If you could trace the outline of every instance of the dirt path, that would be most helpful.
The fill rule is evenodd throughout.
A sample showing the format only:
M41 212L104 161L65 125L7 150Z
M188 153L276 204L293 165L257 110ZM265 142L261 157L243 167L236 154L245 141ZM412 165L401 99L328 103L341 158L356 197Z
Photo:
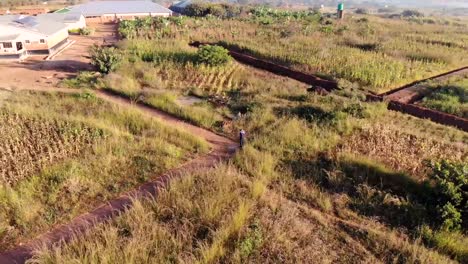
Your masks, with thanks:
M433 89L429 88L425 82L431 80L442 81L447 80L452 77L460 75L468 75L468 67L465 67L452 71L426 79L415 82L382 94L385 100L392 101L396 101L402 103L413 103L421 99L430 93Z
M97 225L118 215L123 212L132 205L133 198L142 198L157 195L160 189L166 187L173 178L182 176L195 170L206 169L214 166L220 162L229 158L235 153L237 146L235 142L229 139L202 128L192 125L164 112L139 104L132 103L130 100L101 91L97 91L96 94L99 98L124 106L134 106L148 115L161 120L167 125L178 127L187 132L205 139L211 145L211 152L194 159L180 166L154 178L154 180L140 186L136 189L122 195L115 199L109 201L90 212L80 215L67 224L58 226L24 244L20 245L13 249L0 254L0 264L19 263L23 263L33 255L35 249L42 247L44 245L51 246L62 241L70 241L76 234L90 229ZM55 92L76 93L76 90L40 87L36 89L19 88L15 91L23 91L30 90L34 91Z

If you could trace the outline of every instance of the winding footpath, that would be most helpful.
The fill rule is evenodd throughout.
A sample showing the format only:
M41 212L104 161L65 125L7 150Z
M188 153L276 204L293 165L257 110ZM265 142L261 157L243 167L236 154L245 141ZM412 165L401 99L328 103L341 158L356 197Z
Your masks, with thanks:
M35 250L45 246L50 247L59 243L69 241L81 233L91 229L97 225L113 218L130 208L135 198L142 198L156 196L160 190L168 186L172 179L186 175L194 171L199 170L207 169L215 166L222 161L230 158L235 152L237 148L237 144L229 138L222 136L208 130L190 124L162 111L140 104L132 102L128 99L102 91L96 91L96 96L104 100L126 107L133 106L148 115L161 120L164 124L182 129L188 133L193 134L206 140L210 145L211 151L185 163L180 166L152 179L156 179L142 185L137 188L103 204L90 212L78 216L68 223L63 225L57 226L33 239L10 250L0 254L0 264L9 264L24 263L33 256ZM18 89L14 91L32 91L53 92L76 93L76 90L52 88L27 89Z

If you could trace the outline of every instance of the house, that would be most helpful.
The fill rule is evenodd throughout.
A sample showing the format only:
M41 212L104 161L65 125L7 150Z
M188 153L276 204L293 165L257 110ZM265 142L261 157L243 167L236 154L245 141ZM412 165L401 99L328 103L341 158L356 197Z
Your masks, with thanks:
M4 16L0 16L0 59L23 59L30 55L47 55L52 54L61 47L68 41L68 31L67 26L63 23L58 22L46 17L21 16L17 15L8 15Z
M85 18L81 13L67 12L65 13L51 13L38 15L37 17L42 18L50 19L63 24L67 25L67 29L69 30L85 28L86 26L86 22Z
M85 18L87 23L112 23L121 20L131 20L139 17L156 16L168 17L172 15L172 11L158 4L148 1L134 0L136 1L93 1L86 3L69 7L66 9L70 12L75 13L81 13ZM65 12L64 10L60 10L60 12Z

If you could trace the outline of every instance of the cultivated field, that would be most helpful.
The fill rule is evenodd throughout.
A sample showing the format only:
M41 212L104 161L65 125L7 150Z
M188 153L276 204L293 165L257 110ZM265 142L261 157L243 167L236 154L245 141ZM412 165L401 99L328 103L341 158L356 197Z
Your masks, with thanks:
M163 24L157 32L151 31L149 38L160 36L177 36L187 40L207 42L220 42L233 47L241 49L245 52L304 71L340 80L343 87L352 82L358 83L360 87L379 93L398 87L416 80L427 78L468 64L467 56L459 56L467 53L467 21L443 20L436 18L429 22L425 19L394 19L372 16L349 15L344 21L338 22L315 13L282 11L274 11L259 7L249 15L225 19L219 19L212 17L194 20L181 18L175 23ZM144 30L129 29L129 37L136 35L145 35ZM149 28L151 24L142 24ZM259 43L268 43L268 45L259 45Z
M72 217L89 210L99 203L135 186L173 167L197 153L205 152L208 147L204 141L175 129L166 127L157 121L146 117L134 109L126 109L104 102L92 94L84 92L70 95L60 94L21 93L1 92L9 95L2 101L1 114L2 123L0 195L0 249L4 249L46 230L53 225L67 221Z
M468 75L465 74L461 76L455 77L443 82L431 82L427 84L432 90L432 92L422 99L419 103L423 106L465 118L468 118Z
M81 176L100 194L81 199L94 204L149 178L150 174L172 167L192 154L207 151L206 144L195 138L141 117L131 110L116 108L93 97L103 91L115 93L232 138L237 138L240 129L247 130L247 143L232 159L215 167L186 174L175 180L154 199L140 199L125 213L84 233L72 241L34 252L32 263L299 263L466 263L468 259L466 210L466 172L468 168L468 134L460 130L387 110L386 102L366 103L364 90L382 91L465 64L467 59L453 54L466 52L466 28L463 21L429 23L415 19L392 19L373 16L350 17L340 23L310 12L269 11L262 9L232 17L225 16L157 18L122 23L119 29L124 39L114 47L92 49L92 62L101 73L83 72L73 79L63 81L60 85L81 94L77 97L58 95L16 95L4 105L12 116L53 111L56 119L63 118L68 126L78 124L87 131L102 130L94 141L83 144L82 153L67 160L81 159L63 173L43 173L25 178L24 186L59 186L37 198L32 194L7 196L35 205L38 217L55 208L65 209L60 221L90 206L69 206L73 196L63 190L66 181L57 175ZM342 89L326 94L314 93L307 85L232 61L223 48L203 47L196 49L187 44L193 40L204 42L222 41L247 48L247 52L302 70L338 79ZM19 230L37 232L50 225L39 222L39 228L27 224ZM6 222L6 230L18 230L8 226L22 214L4 214L16 217ZM59 190L68 195L65 199L57 200ZM144 175L134 179L127 175ZM20 101L33 102L24 106Z

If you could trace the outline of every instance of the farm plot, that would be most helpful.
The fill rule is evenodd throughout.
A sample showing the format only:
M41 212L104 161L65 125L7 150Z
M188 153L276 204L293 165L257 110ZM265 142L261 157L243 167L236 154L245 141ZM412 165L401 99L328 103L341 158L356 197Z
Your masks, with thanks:
M201 22L197 20L188 22L190 38L199 41L220 41L227 45L238 48L247 53L291 67L297 70L343 80L342 86L346 86L348 82L356 83L364 88L378 93L390 90L408 83L442 73L467 64L466 56L461 57L456 54L466 54L466 26L416 24L405 20L395 20L369 16L365 17L350 17L340 24L324 19L328 24L321 22L311 23L305 20L291 18L286 20L271 18L269 23L262 23L253 16L249 19L237 19ZM455 45L447 46L434 41L440 38L438 32L442 32L447 40ZM268 45L259 45L259 43L268 43Z
M365 126L343 141L342 145L338 148L338 152L345 155L351 154L356 156L360 156L377 161L396 171L403 172L413 176L416 180L424 180L429 170L423 161L447 159L457 162L468 162L467 149L465 145L444 142L440 140L431 139L404 132L399 128L387 124L377 123L377 124Z
M22 93L14 93L5 101L1 110L2 125L1 130L9 134L2 133L2 148L1 157L3 177L0 184L0 249L5 249L45 231L52 226L66 221L79 214L84 212L124 191L129 189L168 169L172 168L194 155L208 150L207 144L202 140L173 128L169 128L131 108L125 109L105 102L87 93L78 93L73 95L57 94Z
M96 81L92 79L92 84L85 76L90 73L83 73L76 79L76 83L67 81L63 84L78 88L84 86L102 88L124 95L170 113L195 124L207 128L220 129L224 120L232 118L240 112L245 113L250 106L249 100L241 95L253 96L265 93L282 93L289 92L292 96L298 92L304 92L308 86L299 82L287 78L281 77L231 61L221 67L212 67L196 62L197 49L188 46L186 41L179 39L161 39L156 41L137 39L139 40L128 40L119 45L119 50L124 56L122 64L115 71ZM192 105L182 105L177 103L177 98L188 95L200 98L199 102ZM231 104L236 104L236 109L228 109Z
M83 150L92 146L99 140L104 139L104 130L85 126L81 123L76 122L74 123L64 120L44 120L37 116L29 117L23 115L12 113L3 110L0 113L0 121L2 124L0 131L1 138L0 143L0 148L2 155L2 159L0 162L0 178L2 184L13 184L46 167L59 161L79 155Z
M459 78L442 83L438 83L430 84L432 92L417 103L423 106L429 108L468 119L468 75L463 78Z
M187 262L267 262L308 263L319 259L325 262L349 261L403 263L451 263L466 260L466 224L456 217L466 218L459 201L447 215L441 209L446 205L436 183L423 181L440 172L425 162L453 168L455 174L465 169L468 138L467 133L387 110L385 103L368 103L359 85L350 84L325 96L307 92L304 86L283 78L276 78L234 63L216 66L195 62L195 51L187 46L189 40L245 40L259 49L270 49L261 43L275 43L284 37L294 48L281 50L287 58L306 58L312 53L305 42L319 39L316 49L345 45L326 39L342 36L324 23L312 24L321 30L298 36L294 27L302 24L291 17L280 22L243 19L192 18L148 19L136 22L126 22L121 25L139 25L138 29L127 30L128 39L118 45L118 51L123 55L122 64L109 74L97 79L92 86L113 90L205 126L194 109L174 106L176 96L191 94L205 99L217 96L225 100L226 104L200 104L196 106L210 113L233 117L229 126L210 128L235 136L241 128L248 131L248 143L227 165L178 180L157 198L158 203L143 201L120 218L102 226L69 243L38 252L36 261L69 262L98 262L105 259L123 263L135 259L152 259ZM408 59L409 54L393 54L388 63L380 49L364 43L347 43L347 49L354 49L360 62L381 57L359 68L359 62L329 59L339 54L324 48L324 62L349 67L346 71L353 81L390 86L399 80L413 80L422 68L428 72L448 66L436 59L426 62L418 56ZM431 32L434 28L405 21L394 21L395 29L404 25ZM355 23L364 34L385 29L375 28L363 20ZM454 26L452 32L458 39L464 30ZM408 62L415 67L407 72L403 66ZM394 66L398 70L385 76L385 71ZM293 32L277 31L292 26ZM375 71L371 71L376 64L385 64ZM463 48L456 39L454 47ZM290 66L292 59L281 62ZM153 244L162 250L155 253ZM354 76L352 66L358 67Z

